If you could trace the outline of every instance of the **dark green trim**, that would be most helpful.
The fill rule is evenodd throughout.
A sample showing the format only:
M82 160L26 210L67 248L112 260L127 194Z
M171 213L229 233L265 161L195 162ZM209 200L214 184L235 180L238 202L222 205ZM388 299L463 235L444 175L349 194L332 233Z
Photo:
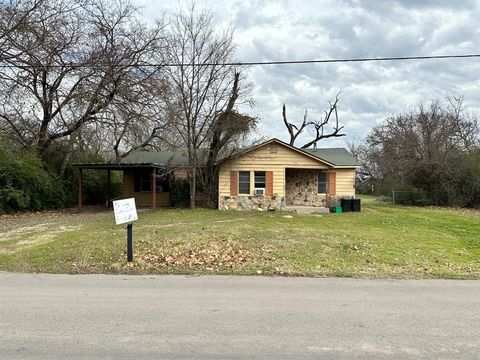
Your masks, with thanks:
M160 164L150 163L121 163L117 164L103 163L77 163L72 165L73 167L81 169L87 169L110 170L119 170L139 168L166 168L166 166Z

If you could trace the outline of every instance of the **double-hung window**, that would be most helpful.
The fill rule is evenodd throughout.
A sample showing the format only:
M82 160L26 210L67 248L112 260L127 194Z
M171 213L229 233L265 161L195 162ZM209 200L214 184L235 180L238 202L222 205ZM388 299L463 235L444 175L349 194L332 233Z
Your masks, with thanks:
M239 179L238 183L239 189L238 193L241 194L245 194L249 195L250 193L250 172L248 171L239 171Z
M326 194L327 192L328 187L327 184L327 176L326 172L319 172L317 176L317 180L318 194Z
M254 184L254 188L257 189L265 189L266 185L266 172L264 171L255 171L254 174L254 180L255 180Z

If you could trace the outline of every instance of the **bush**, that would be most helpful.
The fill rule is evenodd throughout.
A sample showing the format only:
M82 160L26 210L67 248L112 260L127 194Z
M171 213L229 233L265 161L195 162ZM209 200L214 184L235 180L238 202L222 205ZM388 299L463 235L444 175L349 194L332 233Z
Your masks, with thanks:
M65 207L68 200L63 189L63 184L53 177L48 174L38 156L33 152L28 152L19 154L15 154L0 147L0 211L6 212L32 210L40 210Z
M418 191L392 191L392 201L394 204L423 206L430 205L432 202L427 196L424 192Z
M180 207L188 207L190 203L190 187L189 182L185 179L180 179L182 180L177 180L172 183L170 187L170 199L173 206Z

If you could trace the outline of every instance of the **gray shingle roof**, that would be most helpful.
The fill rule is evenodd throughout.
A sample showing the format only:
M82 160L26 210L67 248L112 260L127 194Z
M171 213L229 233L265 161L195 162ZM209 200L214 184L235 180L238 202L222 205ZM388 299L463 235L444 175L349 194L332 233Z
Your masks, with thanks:
M333 164L336 166L359 166L360 164L355 158L347 149L343 148L319 148L315 149L300 149L322 160L324 160Z

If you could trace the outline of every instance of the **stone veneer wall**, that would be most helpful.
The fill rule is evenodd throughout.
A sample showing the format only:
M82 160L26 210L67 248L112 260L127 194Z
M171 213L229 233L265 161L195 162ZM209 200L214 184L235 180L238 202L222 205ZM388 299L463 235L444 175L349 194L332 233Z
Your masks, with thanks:
M306 206L323 207L336 205L337 201L336 197L329 196L325 194L318 194L318 189L317 178L318 170L304 169L286 169L286 182L285 186L286 200L286 205ZM328 202L327 201L327 196L329 197Z
M261 211L266 210L280 210L284 209L284 197L280 196L222 196L220 199L219 210L259 210Z

